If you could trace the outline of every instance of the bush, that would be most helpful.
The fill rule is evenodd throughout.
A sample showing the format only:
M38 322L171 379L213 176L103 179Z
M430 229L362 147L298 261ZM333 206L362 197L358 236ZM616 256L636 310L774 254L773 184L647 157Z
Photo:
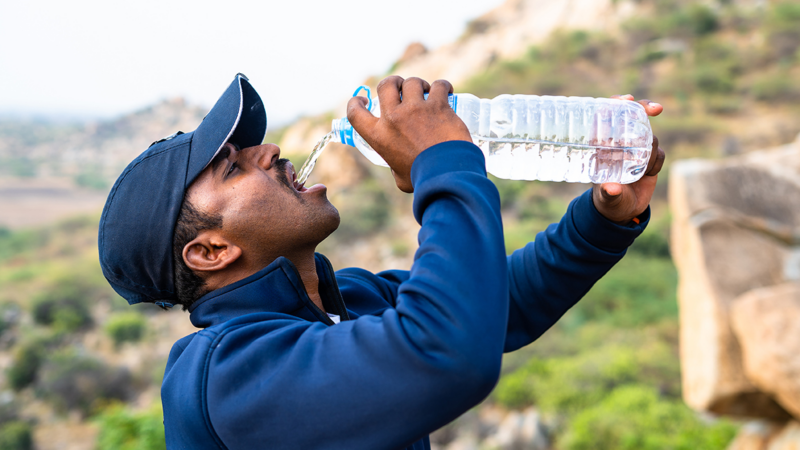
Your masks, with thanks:
M0 425L0 449L7 450L29 450L33 449L32 427L28 423L21 421L11 421Z
M679 401L660 398L655 389L636 385L616 388L603 400L586 408L574 416L567 426L559 447L569 450L659 450L663 449L682 450L702 449L707 450L724 449L736 434L736 427L728 422L723 421L708 425L701 422L697 415Z
M663 319L677 317L677 302L676 298L677 272L670 259L662 258L646 257L631 251L594 286L563 320L563 325L574 328L590 321L597 321L623 327L633 327L657 322ZM641 242L638 246L646 246L641 251L659 251L663 241L654 236Z
M105 327L106 332L114 342L117 347L126 342L137 342L141 340L146 328L146 322L144 317L137 312L129 311L130 312L116 313L110 317Z
M800 48L800 4L790 1L784 1L777 4L770 9L765 22L765 26L768 36L769 47L778 59L792 58Z
M12 364L7 370L6 375L12 389L18 391L30 385L36 380L38 372L46 352L45 344L40 340L23 343L15 348L12 359Z
M48 243L50 236L49 232L42 230L24 230L12 231L6 228L0 227L0 261L14 257L44 245Z
M792 103L800 99L800 84L788 73L779 73L775 74L769 74L761 77L756 80L751 87L751 92L755 99L762 101L781 103L781 102Z
M86 327L93 322L87 305L89 297L93 295L92 288L74 280L65 280L52 286L34 298L32 304L32 314L35 322L42 325L52 326L57 330L67 332L75 331Z
M672 116L674 117L662 117L654 124L653 129L654 134L658 137L662 148L668 148L673 145L680 143L702 144L711 136L714 134L714 126L710 123L697 118L688 116L682 117Z
M2 336L5 331L11 329L18 322L20 315L20 308L16 303L8 302L0 302L0 336Z
M8 158L3 164L13 176L26 178L35 177L37 173L37 163L25 156L21 157Z
M684 37L703 36L711 33L715 31L719 28L719 22L715 13L711 9L706 6L697 4L692 4L686 7L679 8L663 20L665 33L671 36Z
M166 450L165 436L163 424L163 414L159 404L146 411L140 412L134 412L121 405L113 405L97 416L96 421L100 428L96 445L96 450Z
M618 342L596 348L586 349L576 355L555 357L544 360L533 359L514 372L502 377L494 394L498 402L509 408L520 408L534 404L544 412L572 415L601 402L612 388L632 384L647 384L662 390L673 398L677 398L680 392L678 359L670 344L646 335L637 335L640 341L638 347Z
M696 66L693 74L695 83L698 89L705 93L732 93L735 87L735 81L731 73L731 69L723 64L705 62Z
M116 369L106 366L100 361L92 358L76 355L71 352L67 351L56 355L42 365L37 383L37 393L43 398L51 402L60 411L75 410L87 415L104 403L110 400L127 400L130 395L132 377L126 369Z
M108 180L102 175L100 166L86 168L80 173L74 177L74 181L78 186L96 190L106 190L109 186Z
M390 203L384 190L374 178L367 178L363 182L353 189L345 189L338 194L335 201L340 212L341 222L339 227L335 234L339 238L352 239L376 232L387 223L390 215Z

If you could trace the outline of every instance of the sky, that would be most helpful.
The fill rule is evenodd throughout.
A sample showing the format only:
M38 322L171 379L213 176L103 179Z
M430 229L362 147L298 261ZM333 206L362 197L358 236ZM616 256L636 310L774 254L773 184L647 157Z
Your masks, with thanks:
M327 111L346 100L368 76L384 74L414 40L432 49L459 38L468 21L501 4L503 0L405 0L401 3L375 0L223 0L141 0L134 2L114 2L106 0L3 0L0 7L0 114L8 116L97 119L113 118L178 95L209 109L238 72L246 74L265 102L271 128L287 123L300 116Z

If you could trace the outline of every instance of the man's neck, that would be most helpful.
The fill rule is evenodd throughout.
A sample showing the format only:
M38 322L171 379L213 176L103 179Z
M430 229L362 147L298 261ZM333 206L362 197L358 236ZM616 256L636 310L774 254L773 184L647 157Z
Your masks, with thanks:
M324 312L326 312L319 292L319 278L316 269L316 263L314 255L312 253L311 257L291 258L290 259L295 266L299 274L305 289L310 299L318 308Z
M292 262L299 274L306 292L311 301L322 311L326 313L319 291L319 278L316 269L316 263L314 250L307 252L300 252L289 255L282 255ZM267 265L262 262L253 261L249 261L245 258L241 258L236 264L231 266L223 273L216 274L211 278L206 279L206 284L212 291L233 283L245 278L257 272ZM277 256L271 260L272 261L277 260Z

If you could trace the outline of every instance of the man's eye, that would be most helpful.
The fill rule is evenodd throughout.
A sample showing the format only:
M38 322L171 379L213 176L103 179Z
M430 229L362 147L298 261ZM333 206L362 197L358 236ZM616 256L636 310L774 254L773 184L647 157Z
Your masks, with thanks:
M234 169L238 167L237 163L233 163L229 169L226 175L230 175L234 170Z

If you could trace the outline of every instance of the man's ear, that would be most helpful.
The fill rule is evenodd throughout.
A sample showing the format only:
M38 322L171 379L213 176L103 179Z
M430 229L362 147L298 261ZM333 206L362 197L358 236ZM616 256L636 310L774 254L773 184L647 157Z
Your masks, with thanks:
M187 266L192 270L198 272L215 272L224 269L237 260L242 254L242 249L224 237L220 235L219 230L205 230L199 233L197 237L185 245L183 251L183 259Z

